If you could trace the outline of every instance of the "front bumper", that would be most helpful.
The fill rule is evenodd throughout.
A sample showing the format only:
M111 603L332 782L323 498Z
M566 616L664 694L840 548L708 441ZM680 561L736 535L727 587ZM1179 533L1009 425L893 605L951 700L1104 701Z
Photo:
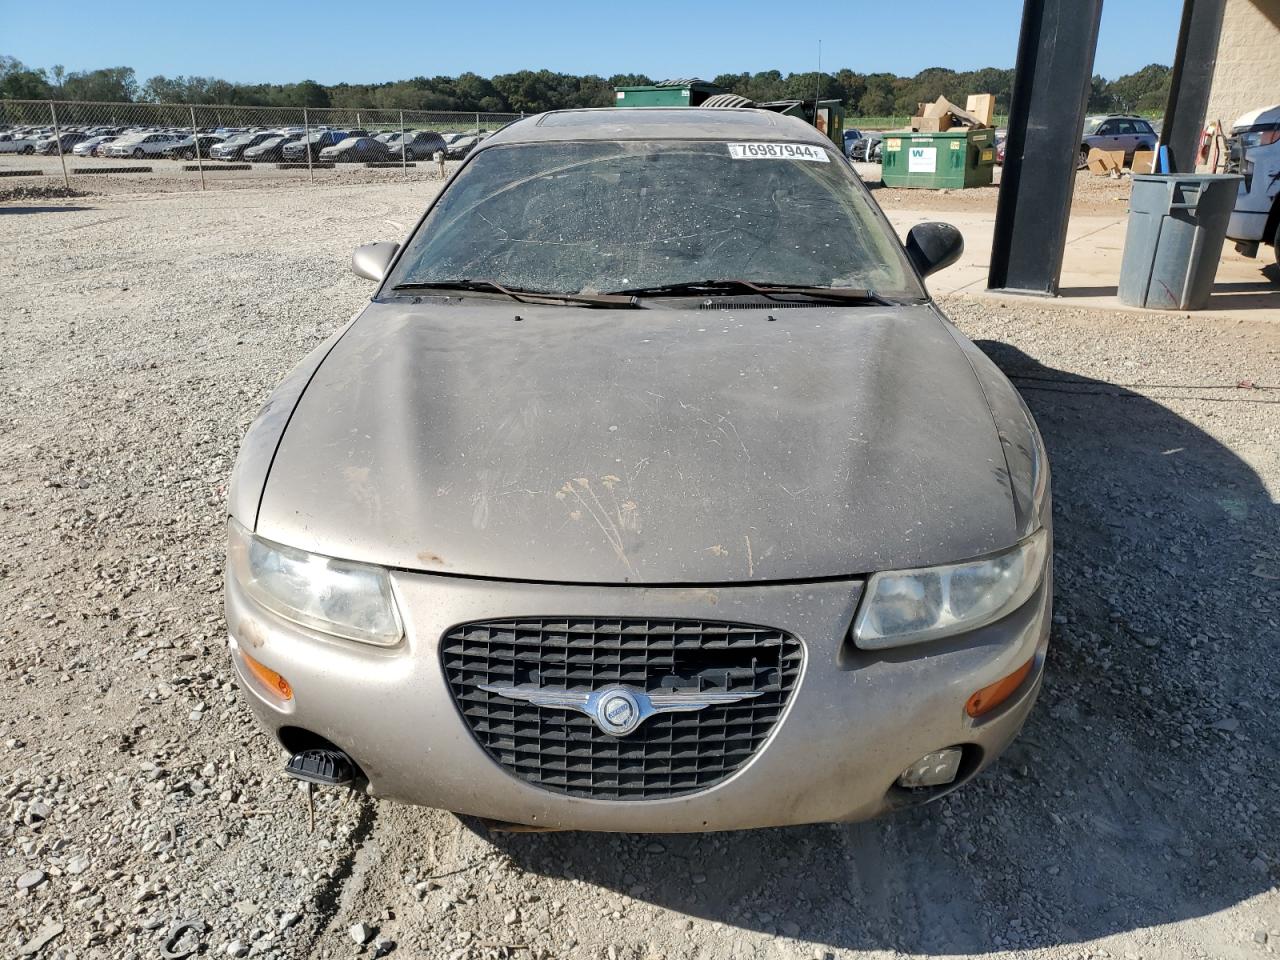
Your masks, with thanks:
M295 696L283 707L246 677L241 659L233 655L248 702L261 723L285 742L303 730L341 747L362 767L370 794L500 820L549 828L647 832L684 832L865 819L895 807L931 799L964 782L990 763L1016 735L1039 692L1048 637L1052 588L1050 566L1040 588L1020 610L981 630L919 647L873 652L856 650L845 642L861 590L860 581L694 588L600 587L492 582L409 573L393 573L394 588L407 631L399 647L385 649L330 638L284 621L250 601L231 578L227 582L226 611L231 645L288 678ZM566 615L688 617L768 625L794 634L806 648L804 668L784 714L757 754L729 779L693 795L650 801L606 801L571 797L544 790L506 772L485 754L457 710L441 668L438 640L449 627L469 620ZM960 776L953 785L930 792L907 792L894 785L900 773L924 754L956 745L966 748ZM1033 657L1033 670L1013 696L994 712L974 721L963 709L970 694L1010 674Z

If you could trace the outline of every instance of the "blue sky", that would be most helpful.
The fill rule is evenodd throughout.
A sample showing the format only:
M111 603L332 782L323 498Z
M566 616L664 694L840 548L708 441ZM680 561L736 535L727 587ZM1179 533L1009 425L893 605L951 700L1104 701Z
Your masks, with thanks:
M796 5L750 0L729 3L652 0L629 4L608 0L450 2L234 0L200 3L59 0L55 7L18 0L0 0L0 52L41 68L60 63L72 70L119 65L134 66L140 80L155 74L213 75L236 81L284 82L298 80L370 82L473 71L485 76L525 68L603 74L640 71L656 78L777 69L785 72L814 70L820 36L824 69L846 66L862 72L888 71L908 75L931 65L959 69L1013 65L1023 0L950 0L814 2ZM1095 70L1111 79L1152 62L1172 62L1181 0L1106 0Z

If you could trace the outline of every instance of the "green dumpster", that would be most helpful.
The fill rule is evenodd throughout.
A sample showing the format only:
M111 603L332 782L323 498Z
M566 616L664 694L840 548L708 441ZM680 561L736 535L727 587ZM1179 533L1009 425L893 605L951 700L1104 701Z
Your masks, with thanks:
M881 154L882 181L886 186L943 189L958 189L992 184L995 159L994 129L986 128L978 129L959 128L937 133L916 133L904 131L886 133Z

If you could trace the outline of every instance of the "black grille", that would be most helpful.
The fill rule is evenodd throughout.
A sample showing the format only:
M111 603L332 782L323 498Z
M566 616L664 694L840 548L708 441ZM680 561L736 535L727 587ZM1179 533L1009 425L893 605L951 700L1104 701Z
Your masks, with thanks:
M710 787L731 775L758 750L780 715L799 675L803 657L800 642L785 632L765 627L696 620L613 619L584 617L495 620L459 625L443 635L441 647L444 670L457 705L480 744L505 769L540 787L572 796L614 800L646 800L677 796ZM604 734L583 712L538 707L481 690L479 684L507 684L593 692L611 684L624 684L646 691L752 691L761 694L732 704L711 706L694 712L654 715L625 737Z

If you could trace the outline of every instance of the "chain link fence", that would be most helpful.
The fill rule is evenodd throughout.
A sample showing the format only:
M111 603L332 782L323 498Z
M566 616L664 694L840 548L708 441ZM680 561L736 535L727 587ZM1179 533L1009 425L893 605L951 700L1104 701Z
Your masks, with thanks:
M210 189L278 182L339 182L441 178L483 138L522 115L510 113L448 112L372 109L254 107L229 105L0 100L0 186L50 182L114 192Z

